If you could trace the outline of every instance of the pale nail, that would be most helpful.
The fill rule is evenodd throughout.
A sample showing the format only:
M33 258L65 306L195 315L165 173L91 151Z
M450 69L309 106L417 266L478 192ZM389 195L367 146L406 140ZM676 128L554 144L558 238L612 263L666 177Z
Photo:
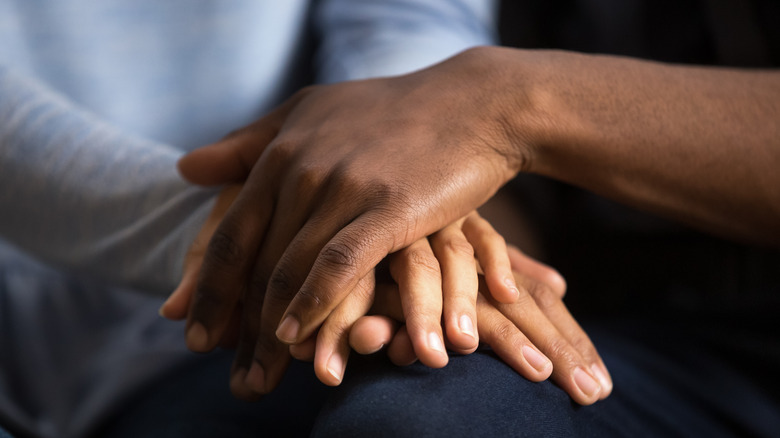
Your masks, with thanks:
M198 322L194 322L186 333L186 343L188 348L193 351L202 352L208 349L208 333L203 325Z
M473 323L471 319L468 315L462 315L459 319L459 327L461 332L473 338L475 337Z
M591 397L598 395L600 389L600 385L598 381L588 374L585 370L578 366L573 372L574 380L576 384L579 388L586 396Z
M300 325L296 319L291 316L287 316L279 326L276 332L277 338L283 342L290 344L294 343L297 339Z
M518 288L513 278L506 278L504 282L507 287L510 291L512 293L513 299L517 299L519 297L520 293Z
M607 376L604 370L598 364L594 364L591 366L591 370L598 380L601 386L605 393L609 393L612 389L612 384L610 380Z
M344 365L342 359L338 353L334 353L329 359L327 367L327 371L340 383L342 379Z
M441 339L436 333L432 332L428 336L428 343L430 348L436 351L446 354L446 352Z
M539 372L544 372L552 365L549 359L533 348L525 344L522 349L523 356L528 363L535 369Z

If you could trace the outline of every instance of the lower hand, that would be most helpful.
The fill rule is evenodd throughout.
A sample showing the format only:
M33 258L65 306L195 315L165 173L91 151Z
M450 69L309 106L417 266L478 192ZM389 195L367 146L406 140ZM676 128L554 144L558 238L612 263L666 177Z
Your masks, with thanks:
M567 310L562 300L565 290L565 283L560 275L552 269L529 258L514 248L510 248L510 256L521 295L517 302L510 304L499 303L486 294L480 293L477 305L477 325L481 340L492 348L495 353L520 374L532 381L540 381L550 377L579 404L588 405L607 397L612 389L612 382L607 369L589 338ZM408 365L418 358L406 327L398 325L404 318L398 289L390 285L378 287L373 312L378 314L364 317L356 322L350 334L350 344L358 352L364 354L374 353L385 346L391 359L395 364ZM457 347L449 344L455 352L461 352ZM485 290L486 286L483 282L480 289Z

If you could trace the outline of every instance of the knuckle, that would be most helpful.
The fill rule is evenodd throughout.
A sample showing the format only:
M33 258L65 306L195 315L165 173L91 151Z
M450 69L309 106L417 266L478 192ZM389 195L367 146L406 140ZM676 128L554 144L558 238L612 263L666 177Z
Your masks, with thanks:
M338 242L330 242L321 250L320 257L324 263L330 266L337 266L343 269L353 270L357 264L359 251L356 248L357 245L350 245Z
M504 320L494 324L492 331L495 337L499 339L512 339L518 331L517 327L508 320Z
M466 240L462 238L450 237L441 242L441 249L447 254L460 258L468 258L473 259L474 255L474 250L471 244Z
M598 356L596 352L595 348L588 338L584 336L576 336L571 341L572 346L579 352L587 359L593 359Z
M268 282L268 287L269 293L279 297L291 297L293 293L293 281L286 268L278 266L277 267L271 276Z
M204 263L208 263L232 267L237 267L244 261L244 255L242 249L237 240L234 238L232 233L218 228L214 233L209 243L208 250Z
M309 195L314 193L322 184L325 179L326 171L315 165L303 165L299 171L297 182L297 192L300 194L304 194Z
M527 289L529 293L533 298L539 308L545 313L557 307L561 302L559 295L554 292L551 288L545 285L537 283Z
M571 346L569 342L561 337L557 336L548 341L545 351L543 351L549 358L556 358L559 360L563 359L572 364L577 362L571 353Z
M280 136L266 149L267 158L269 162L275 165L282 165L288 162L296 155L297 147L297 142L289 138Z
M404 253L404 257L406 261L406 267L427 276L440 276L441 274L440 266L438 261L433 254L426 250L412 249L414 250L409 250Z
M310 309L317 309L323 306L328 299L327 295L319 294L306 289L303 289L297 292L296 299L298 304L305 308Z

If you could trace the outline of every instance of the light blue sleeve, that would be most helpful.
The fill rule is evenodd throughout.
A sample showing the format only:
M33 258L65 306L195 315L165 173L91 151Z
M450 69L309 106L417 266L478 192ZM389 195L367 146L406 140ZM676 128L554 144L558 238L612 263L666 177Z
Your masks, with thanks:
M497 2L493 0L323 0L315 14L315 23L322 38L317 61L319 81L324 83L407 73L433 64L473 46L494 44L497 40L496 22Z
M60 267L99 276L113 282L163 294L169 293L180 278L182 259L209 210L214 193L188 185L178 175L175 164L181 153L177 149L130 135L102 121L36 81L0 65L0 238L40 259Z

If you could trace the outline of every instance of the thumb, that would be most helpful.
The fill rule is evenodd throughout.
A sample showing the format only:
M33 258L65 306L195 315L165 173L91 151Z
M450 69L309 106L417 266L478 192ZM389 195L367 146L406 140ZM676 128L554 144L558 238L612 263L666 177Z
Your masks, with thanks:
M192 183L201 185L210 186L240 182L246 179L255 163L267 146L276 135L277 130L262 125L263 119L254 124L234 132L217 142L197 149L181 157L177 164L178 169L183 178Z

